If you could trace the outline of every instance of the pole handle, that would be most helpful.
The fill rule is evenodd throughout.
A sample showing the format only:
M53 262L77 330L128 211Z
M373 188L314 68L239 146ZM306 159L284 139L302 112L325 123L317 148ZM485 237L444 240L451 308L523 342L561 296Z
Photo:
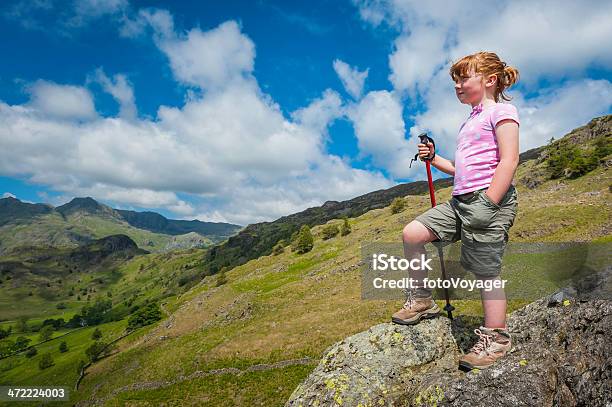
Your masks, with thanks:
M432 161L434 159L435 155L435 141L425 133L423 133L418 136L421 144L425 144L426 146L430 141L433 145L434 151L431 157L427 157L422 159L424 161L428 163ZM409 167L410 168L413 161L417 161L419 157L417 152L414 157L410 162Z

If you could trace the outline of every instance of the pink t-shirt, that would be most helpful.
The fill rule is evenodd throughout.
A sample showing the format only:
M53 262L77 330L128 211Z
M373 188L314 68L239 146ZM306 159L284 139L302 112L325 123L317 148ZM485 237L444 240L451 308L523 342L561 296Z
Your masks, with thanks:
M512 104L500 103L485 107L481 103L474 107L468 118L461 127L457 140L457 147L455 155L455 170L453 195L463 194L488 187L491 181L496 168L500 160L499 151L495 128L498 122L504 119L511 119L520 125L517 108Z

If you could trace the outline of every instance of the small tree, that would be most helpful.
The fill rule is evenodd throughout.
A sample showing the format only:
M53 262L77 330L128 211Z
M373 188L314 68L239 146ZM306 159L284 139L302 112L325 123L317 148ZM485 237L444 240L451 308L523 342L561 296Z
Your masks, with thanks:
M19 317L17 325L19 333L20 332L25 333L29 331L29 327L27 323L28 322L28 318L24 316L20 316L22 317Z
M391 209L392 214L396 214L403 211L405 209L406 203L404 199L400 197L396 197L392 202L390 207Z
M24 349L28 346L31 341L32 340L23 336L20 336L16 338L14 345L14 349L16 350L20 350Z
M102 337L102 333L99 328L96 328L93 332L91 337L93 340L97 340L101 338Z
M352 230L347 217L344 217L343 220L344 220L343 223L340 228L340 232L341 236L345 236L351 233Z
M100 341L96 341L86 349L85 353L88 358L92 362L96 361L102 354L107 345L106 343Z
M322 236L323 240L327 240L332 238L338 235L340 231L339 228L336 224L329 224L324 227L322 231Z
M0 339L3 339L11 335L12 331L12 326L7 326L9 327L5 329L0 327Z
M52 337L53 333L53 326L49 325L45 325L47 326L42 327L40 331L39 332L39 338L40 342L48 340Z
M160 320L162 318L161 311L157 303L150 303L134 312L128 319L128 325L127 329L130 330L135 329L139 327L148 325Z
M64 353L68 351L69 350L66 342L64 341L62 341L59 347L59 351L62 353Z
M38 353L36 348L34 347L29 347L25 354L27 356L25 357L31 358L37 354Z
M54 362L52 357L50 353L44 353L39 361L39 366L40 370L42 370L50 367L54 365Z
M313 247L314 243L314 239L308 225L303 225L300 230L299 234L291 249L299 254L303 254L309 252Z

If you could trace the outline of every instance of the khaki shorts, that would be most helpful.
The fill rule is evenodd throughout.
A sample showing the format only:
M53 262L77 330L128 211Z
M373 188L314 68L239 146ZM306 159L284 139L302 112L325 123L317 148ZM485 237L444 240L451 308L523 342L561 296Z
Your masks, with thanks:
M448 201L431 208L415 218L439 238L433 242L455 242L461 239L461 252L460 263L465 270L473 273L478 277L489 278L499 276L501 272L502 257L508 241L509 229L513 224L517 213L518 197L516 188L512 184L500 203L496 204L488 198L484 192L487 188L460 195L454 196Z

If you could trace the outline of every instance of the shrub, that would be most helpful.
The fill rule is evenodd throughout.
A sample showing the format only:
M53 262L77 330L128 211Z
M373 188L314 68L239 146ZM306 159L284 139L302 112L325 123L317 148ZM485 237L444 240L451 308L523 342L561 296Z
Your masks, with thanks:
M31 358L37 354L38 353L36 348L34 347L29 347L25 354L26 357Z
M344 220L343 223L340 228L340 232L341 236L345 236L351 233L352 230L347 217L344 217L343 220Z
M227 278L225 273L226 269L226 267L223 267L219 273L217 273L216 277L216 281L215 285L218 287L226 283L227 283Z
M286 244L285 240L281 240L273 247L272 251L273 255L278 255L284 252L284 247Z
M54 365L54 362L52 357L50 353L44 353L39 361L39 368L42 370L50 367Z
M299 233L296 239L292 245L292 251L297 252L295 253L301 254L309 252L313 247L314 243L314 239L308 225L303 225L301 228Z
M157 303L151 303L141 308L128 318L128 325L127 329L129 330L148 325L160 320L162 316L161 311Z
M63 341L60 343L59 350L62 354L63 353L67 352L69 350L66 342L64 341Z
M42 327L39 332L39 340L41 341L45 341L51 338L54 330L52 326L48 325Z
M106 343L100 341L96 341L86 349L85 353L91 362L95 361L102 356L102 353L105 349L107 345Z
M99 328L96 328L93 332L91 337L93 340L97 340L101 338L102 337L102 333Z
M327 240L332 238L338 235L340 231L339 228L336 224L329 224L324 227L322 231L322 236L323 240Z
M0 327L0 339L3 339L11 335L12 331L12 326L7 326L9 327L5 329Z
M405 199L404 199L400 197L396 197L392 202L390 207L391 209L392 214L396 214L403 211L405 209L406 203Z
M20 336L16 338L14 345L14 349L15 351L24 349L28 346L31 341L32 340L23 336Z
M612 153L612 146L610 146L609 138L604 135L594 140L592 149L582 150L575 146L571 147L558 142L547 147L548 155L546 160L546 164L550 174L550 178L553 179L564 177L571 178L577 178L593 170L598 167L602 159Z

